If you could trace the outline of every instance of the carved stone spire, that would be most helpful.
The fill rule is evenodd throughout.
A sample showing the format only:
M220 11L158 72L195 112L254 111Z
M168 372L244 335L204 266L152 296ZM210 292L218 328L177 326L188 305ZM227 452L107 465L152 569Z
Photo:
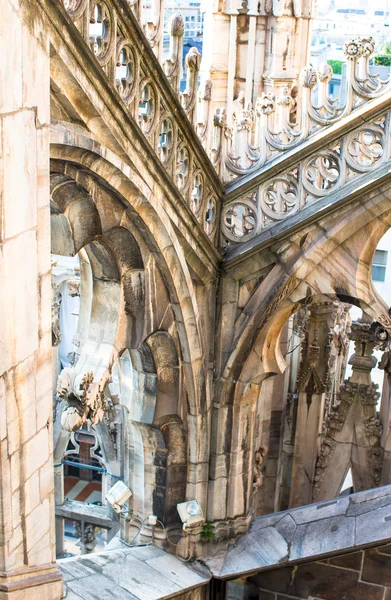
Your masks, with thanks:
M382 434L382 425L377 412L377 405L380 395L375 384L371 380L371 371L376 365L377 360L373 355L373 350L382 342L378 323L372 324L370 319L364 315L362 319L353 323L350 336L355 345L355 351L348 362L352 367L352 376L345 380L338 393L336 406L327 417L325 436L320 449L314 481L313 498L317 500L326 499L338 495L344 476L351 465L355 492L379 485L382 465L382 451L380 447L380 438Z

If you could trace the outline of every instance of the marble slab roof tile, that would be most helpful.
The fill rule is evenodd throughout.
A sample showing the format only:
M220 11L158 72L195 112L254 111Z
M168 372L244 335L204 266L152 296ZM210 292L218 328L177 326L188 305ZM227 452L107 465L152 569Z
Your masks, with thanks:
M210 578L206 571L193 570L190 565L156 547L148 546L116 550L70 558L58 561L58 567L64 576L65 592L65 600L158 600L168 598L173 598L190 590L207 584Z
M206 557L203 561L217 578L235 578L264 570L269 570L276 567L323 558L374 544L387 543L391 538L391 486L386 486L319 503L288 510L280 513L256 518L253 522L248 533L243 535L234 546L230 547L224 556L221 552L216 557Z

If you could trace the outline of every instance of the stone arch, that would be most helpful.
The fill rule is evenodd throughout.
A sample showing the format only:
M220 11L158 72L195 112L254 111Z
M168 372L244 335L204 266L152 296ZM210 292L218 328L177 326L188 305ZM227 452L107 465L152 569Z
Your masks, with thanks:
M138 347L142 340L144 316L144 268L139 248L131 233L125 228L117 226L103 232L97 209L90 195L84 187L66 174L56 172L51 175L52 185L52 198L54 226L53 245L56 252L85 250L85 257L91 268L92 280L92 297L88 333L85 337L79 358L75 367L60 378L66 395L73 394L79 395L87 373L97 387L95 404L99 403L98 396L103 395L110 376L112 366L119 352L124 348ZM78 426L78 420L72 417L66 427ZM67 408L68 415L75 410L71 407ZM66 219L68 226L63 223L62 216Z
M99 209L103 233L109 225L125 225L130 231L134 226L134 237L143 237L163 277L168 290L181 349L181 364L183 369L187 403L187 427L192 433L188 449L190 463L197 464L200 460L207 464L208 445L203 442L209 438L208 420L199 416L205 413L207 400L202 338L197 303L192 277L181 242L173 225L178 220L174 207L170 207L170 200L154 194L145 182L126 164L109 150L101 146L87 136L60 129L56 130L51 148L52 161L56 169L64 169L69 174L77 171L77 176L80 181L90 179L92 192L99 188L94 197L95 203L99 207L101 189L116 199L111 210L104 213ZM192 478L188 479L187 493L188 497L198 497L205 507L207 476L202 478ZM217 272L210 270L209 281L213 281Z
M99 215L93 200L86 190L69 176L57 173L50 176L51 197L51 214L52 248L53 254L74 255L93 240L96 236L101 234L102 230Z
M81 170L81 178L87 171L93 174L95 180L100 181L106 190L110 187L119 199L116 214L117 221L128 221L130 217L137 225L138 230L146 237L167 285L175 314L183 359L188 366L186 374L186 384L192 414L201 413L205 395L203 389L205 385L202 366L202 342L199 334L200 328L198 311L192 278L180 243L170 221L172 214L168 215L155 196L151 194L124 163L110 151L94 143L94 153L90 149L89 137L74 136L68 132L62 139L62 143L52 144L51 151L55 165L66 164L72 171L77 164ZM103 231L106 224L102 223Z
M391 224L390 191L387 185L333 214L325 216L324 220L291 237L288 244L282 239L280 249L277 242L272 246L277 258L275 265L260 284L235 322L235 334L230 353L222 370L221 377L217 383L215 395L217 407L213 419L218 425L212 455L217 466L229 457L228 467L220 468L225 477L214 475L215 479L210 487L208 514L211 519L239 519L251 513L251 488L255 449L252 444L256 409L261 384L267 377L284 371L285 364L278 345L285 321L304 304L315 301L338 300L355 303L391 332L391 323L387 308L371 284L371 260L378 241Z

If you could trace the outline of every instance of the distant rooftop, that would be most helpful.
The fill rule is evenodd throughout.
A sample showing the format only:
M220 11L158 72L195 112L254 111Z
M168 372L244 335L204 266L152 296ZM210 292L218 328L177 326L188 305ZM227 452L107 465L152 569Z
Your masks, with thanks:
M349 8L345 8L343 9L337 9L336 13L354 14L361 15L365 15L366 13L366 11L362 9L355 9Z

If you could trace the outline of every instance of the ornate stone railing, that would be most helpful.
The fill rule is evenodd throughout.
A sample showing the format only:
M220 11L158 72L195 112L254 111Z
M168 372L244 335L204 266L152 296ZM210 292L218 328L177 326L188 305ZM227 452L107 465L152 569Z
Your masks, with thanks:
M178 99L182 52L183 20L178 14L171 18L171 35L170 56L163 64L167 79L157 65L161 55L161 43L163 28L164 0L155 0L153 4L153 17L143 25L143 33L140 27L142 16L142 0L57 0L63 3L66 10L117 92L119 97L138 124L142 133L149 142L170 178L175 184L206 233L211 239L215 238L219 214L218 183L211 165L191 126L196 120L197 90L201 56L196 48L192 48L187 57L187 87Z
M112 519L108 516L106 507L89 504L72 500L67 500L62 504L55 507L56 518L72 521L74 528L74 537L78 538L82 554L88 554L93 552L97 543L96 536L102 529L109 530L113 529L116 530L118 526L117 522Z
M356 116L351 115L345 123L324 132L276 164L270 169L264 169L261 174L242 182L238 181L227 190L227 201L222 211L222 233L227 247L248 241L259 234L266 228L288 219L312 204L316 213L316 202L329 196L337 200L344 198L344 192L341 188L354 184L354 190L360 186L360 179L370 172L376 173L379 168L390 161L391 150L390 133L391 109L391 93L385 97L358 110Z
M373 74L369 62L375 47L373 38L356 37L345 44L344 51L347 61L346 86L342 93L343 103L328 96L328 86L333 74L331 66L325 63L317 70L312 67L306 67L302 72L300 78L300 91L296 88L277 97L271 94L264 94L256 101L255 110L251 105L245 106L243 93L234 103L233 125L228 127L225 121L225 110L220 108L214 119L213 146L211 150L211 160L224 181L230 181L235 177L246 175L255 172L288 151L298 147L318 132L342 120L364 103L377 98L391 89L390 78L383 82L377 74Z
M266 93L258 99L254 109L250 106L245 107L242 95L234 102L233 127L226 126L224 109L220 109L211 120L211 84L206 80L202 94L197 90L201 56L194 47L187 56L187 84L184 93L179 92L182 53L183 21L179 14L173 15L170 22L171 38L169 56L162 64L166 77L160 67L164 0L154 0L153 16L142 25L142 2L138 0L61 0L64 6L126 107L179 191L209 237L215 241L219 211L219 187L211 164L201 146L208 150L214 167L222 179L232 184L236 178L238 187L250 177L257 179L259 173L264 173L263 183L243 186L247 194L237 192L235 201L229 187L222 222L222 233L228 245L246 241L274 222L283 220L316 200L334 192L354 177L375 168L388 158L388 115L340 138L315 153L302 158L302 149L337 127L388 95L391 83L372 73L369 61L374 51L374 39L358 37L346 43L344 50L347 60L346 88L343 102L327 97L328 84L333 74L329 64L317 69L306 67L300 77L301 93L294 89L278 97ZM283 169L284 160L297 153L293 168Z

